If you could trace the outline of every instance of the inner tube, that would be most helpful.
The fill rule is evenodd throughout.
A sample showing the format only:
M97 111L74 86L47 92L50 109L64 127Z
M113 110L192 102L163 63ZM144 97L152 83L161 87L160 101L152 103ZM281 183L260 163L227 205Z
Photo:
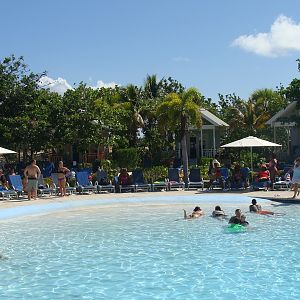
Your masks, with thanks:
M231 224L226 228L226 232L231 233L237 233L244 232L246 231L246 227L242 225L238 224Z

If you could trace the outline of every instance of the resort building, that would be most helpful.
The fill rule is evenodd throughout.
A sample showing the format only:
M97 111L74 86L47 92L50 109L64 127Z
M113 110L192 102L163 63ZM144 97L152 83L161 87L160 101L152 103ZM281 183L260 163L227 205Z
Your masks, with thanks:
M205 109L201 107L202 128L200 129L194 127L190 127L187 136L188 157L192 161L202 157L213 157L218 151L220 147L220 143L221 137L225 129L229 127L229 125L212 113ZM181 146L179 142L177 145L177 154L178 158L181 158Z
M293 101L285 108L276 113L271 119L266 122L266 125L272 126L274 134L273 139L275 143L279 142L277 135L278 128L284 128L286 132L286 142L287 146L285 150L281 153L283 157L292 159L300 155L300 127L299 123L300 117L300 113L299 104L297 105L298 101Z

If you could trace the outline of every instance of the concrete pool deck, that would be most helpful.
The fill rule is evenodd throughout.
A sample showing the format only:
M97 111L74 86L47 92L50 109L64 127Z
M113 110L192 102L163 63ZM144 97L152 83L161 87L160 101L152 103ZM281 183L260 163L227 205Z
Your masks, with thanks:
M40 197L35 200L28 201L26 197L23 197L19 199L1 200L0 203L0 211L3 209L18 207L35 206L43 205L48 204L56 204L69 203L75 200L82 200L80 201L89 200L99 200L120 199L126 199L130 198L136 200L133 202L138 203L138 198L153 197L171 197L190 196L194 196L198 195L200 202L202 197L209 196L217 195L236 196L244 196L248 197L266 199L277 202L282 200L286 200L290 203L294 201L300 203L300 197L296 198L295 200L291 199L293 192L291 191L251 191L230 191L226 192L218 191L210 191L210 192L190 190L191 191L175 191L149 192L127 193L110 193L94 194L71 195L66 197L48 196Z

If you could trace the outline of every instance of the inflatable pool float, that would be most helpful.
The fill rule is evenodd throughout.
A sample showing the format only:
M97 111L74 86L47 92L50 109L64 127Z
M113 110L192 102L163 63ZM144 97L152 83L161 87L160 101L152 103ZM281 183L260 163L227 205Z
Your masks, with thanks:
M245 226L238 224L231 224L226 227L226 232L231 233L238 233L245 232L247 230Z

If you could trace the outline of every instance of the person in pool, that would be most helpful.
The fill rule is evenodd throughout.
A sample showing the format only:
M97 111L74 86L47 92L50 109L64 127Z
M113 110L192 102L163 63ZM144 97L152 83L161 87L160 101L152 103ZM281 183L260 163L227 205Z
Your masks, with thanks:
M256 199L252 199L252 203L249 207L249 211L253 213L264 214L268 214L273 215L274 213L274 212L263 210L262 209L261 205L257 204L257 203Z
M220 206L215 206L215 209L212 213L212 217L223 217L221 218L225 217L225 213L224 212L221 208Z
M235 212L235 216L232 216L229 221L228 223L231 224L241 224L241 217L242 213L240 209L236 209Z
M244 226L248 226L250 224L246 221L246 217L243 213L241 216L240 225Z
M257 203L256 199L252 199L252 203L249 207L249 211L252 212L257 213L262 210L261 205L257 204Z
M187 215L186 210L182 210L184 211L184 219L193 219L201 217L204 213L202 209L198 206L196 206L191 214Z

